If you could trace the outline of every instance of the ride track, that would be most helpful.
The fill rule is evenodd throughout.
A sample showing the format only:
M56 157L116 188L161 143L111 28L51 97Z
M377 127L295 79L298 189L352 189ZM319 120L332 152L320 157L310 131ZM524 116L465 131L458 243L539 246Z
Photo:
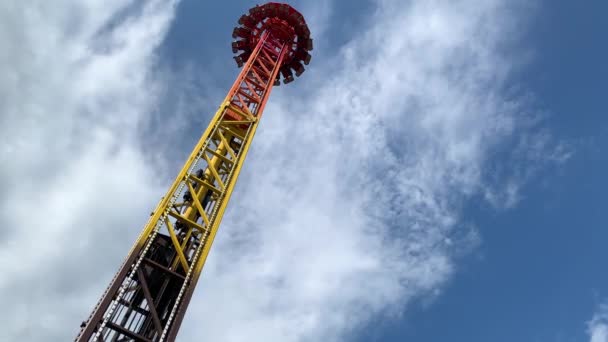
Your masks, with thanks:
M232 47L237 65L243 68L218 110L168 191L152 213L146 225L86 322L83 322L76 340L80 342L99 341L174 341L201 273L247 153L256 131L273 85L279 85L281 80L286 84L294 80L293 72L300 77L311 58L309 51L313 48L309 30L303 16L289 5L271 2L251 9L239 19L239 26L234 29Z

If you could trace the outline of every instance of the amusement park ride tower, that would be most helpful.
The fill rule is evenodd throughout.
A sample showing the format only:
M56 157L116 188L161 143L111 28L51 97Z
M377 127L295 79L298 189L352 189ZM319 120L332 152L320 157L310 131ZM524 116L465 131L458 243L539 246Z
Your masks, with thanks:
M237 65L243 68L215 115L175 180L150 217L142 232L86 322L83 322L76 341L174 341L193 293L254 135L273 86L294 81L294 75L300 76L311 59L312 42L309 30L303 16L289 5L271 2L251 9L238 20L239 26L234 29L232 47Z

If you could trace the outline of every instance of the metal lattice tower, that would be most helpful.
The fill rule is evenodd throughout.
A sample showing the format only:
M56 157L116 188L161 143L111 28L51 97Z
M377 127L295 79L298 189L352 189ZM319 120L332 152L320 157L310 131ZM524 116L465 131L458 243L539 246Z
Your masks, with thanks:
M234 29L232 47L237 65L243 68L215 115L175 180L150 217L142 232L86 322L82 324L75 341L174 341L209 252L272 88L281 82L288 83L294 80L293 72L300 77L311 57L308 51L312 50L310 32L302 15L288 4L269 3L253 8L239 19L239 26Z

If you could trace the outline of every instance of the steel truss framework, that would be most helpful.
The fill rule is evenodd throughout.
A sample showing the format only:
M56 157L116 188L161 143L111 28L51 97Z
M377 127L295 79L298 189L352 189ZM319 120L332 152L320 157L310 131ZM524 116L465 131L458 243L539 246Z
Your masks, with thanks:
M142 232L87 321L82 324L75 341L174 341L207 257L246 155L257 128L264 107L291 42L276 38L271 31L265 31L260 37L248 60L228 94L167 193L152 213Z

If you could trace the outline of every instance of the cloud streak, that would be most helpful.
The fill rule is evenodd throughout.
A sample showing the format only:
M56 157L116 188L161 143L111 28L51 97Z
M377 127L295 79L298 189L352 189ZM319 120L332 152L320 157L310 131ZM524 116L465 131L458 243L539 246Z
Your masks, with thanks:
M160 44L173 16L173 1L126 2L122 1L56 1L10 2L0 4L0 64L4 71L0 79L0 163L0 224L2 231L0 242L0 301L9 309L0 314L1 329L0 340L15 341L59 341L72 339L95 299L106 285L123 255L138 232L125 227L139 227L161 192L160 181L142 153L136 132L149 113L155 110L156 97L162 88L154 72L156 60L154 51Z
M485 193L504 194L509 185L489 181L487 166L492 154L509 140L538 140L527 124L525 102L506 94L513 66L505 52L518 32L516 16L522 15L516 5L498 1L480 2L411 1L406 5L396 1L379 1L368 25L336 54L321 51L327 60L316 60L294 87L275 90L212 255L183 327L182 337L189 341L202 331L208 336L226 341L330 341L349 340L374 317L399 315L413 300L437 295L454 270L454 255L478 242L477 233L466 228L468 222L462 219L461 207L468 198ZM527 180L513 176L517 185ZM516 154L506 163L520 159ZM551 150L550 143L541 148Z
M598 309L591 320L587 324L588 326L587 331L590 338L589 342L608 342L608 305L602 304Z

